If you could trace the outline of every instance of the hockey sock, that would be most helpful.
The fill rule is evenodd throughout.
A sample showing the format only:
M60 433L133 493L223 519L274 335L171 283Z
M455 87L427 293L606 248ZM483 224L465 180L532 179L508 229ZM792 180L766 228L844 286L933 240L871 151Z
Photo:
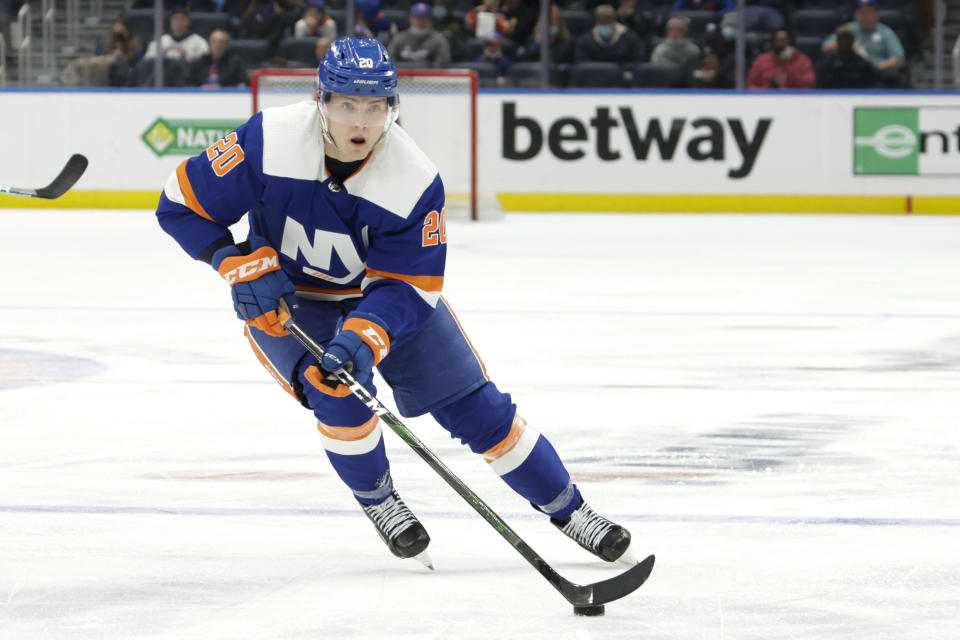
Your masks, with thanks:
M394 491L381 430L377 416L373 416L365 423L358 427L334 427L318 422L318 428L329 459L338 475L351 490L360 502L366 504L379 504Z

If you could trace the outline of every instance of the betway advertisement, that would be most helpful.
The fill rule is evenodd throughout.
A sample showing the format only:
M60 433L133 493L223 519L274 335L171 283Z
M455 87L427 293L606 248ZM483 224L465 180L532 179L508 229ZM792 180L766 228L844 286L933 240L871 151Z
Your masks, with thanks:
M566 94L505 93L481 96L481 151L483 180L501 192L579 193L744 194L960 194L955 178L960 172L960 96L855 95L849 94L704 94L660 93Z

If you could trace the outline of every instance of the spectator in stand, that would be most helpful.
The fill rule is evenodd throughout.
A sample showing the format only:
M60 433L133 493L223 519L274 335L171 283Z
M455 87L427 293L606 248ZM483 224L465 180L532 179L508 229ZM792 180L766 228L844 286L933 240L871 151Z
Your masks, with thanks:
M501 7L501 13L511 25L510 37L516 44L525 44L530 42L533 28L538 20L540 11L539 2L532 2L528 0L503 0Z
M380 0L356 0L357 12L355 22L355 36L376 38L386 45L390 40L397 32L397 27L390 19L385 16L380 7Z
M736 26L728 19L727 24L720 26L714 23L709 24L704 36L702 49L703 55L701 66L692 72L690 86L694 88L701 88L705 89L714 88L725 89L734 88L736 84L735 74L736 70L735 42L736 32Z
M396 63L404 62L413 63L425 68L442 68L448 66L451 62L450 48L446 38L432 27L431 8L424 2L417 2L410 8L410 25L408 29L400 32L392 38L387 50Z
M191 63L209 52L207 41L202 37L190 31L190 22L189 11L185 5L173 7L169 20L170 32L162 35L160 43L162 47L164 58L178 60L188 63ZM152 59L157 57L157 41L152 41L149 45L143 59Z
M506 75L512 62L502 53L502 38L498 33L494 32L487 36L484 42L484 48L481 54L476 60L476 62L490 63L495 67L497 76L497 85L504 86L506 82Z
M231 55L230 50L230 36L225 30L216 29L209 35L209 46L210 52L191 64L191 84L205 88L213 88L241 86L247 83L247 73L241 60Z
M570 63L573 59L573 41L569 30L562 12L555 3L551 3L550 9L549 42L552 61L560 63ZM543 34L541 23L538 19L533 31L533 42L526 50L526 59L533 60L540 60L540 46Z
M888 26L879 22L876 0L856 0L855 21L846 24L854 33L856 42L868 59L877 69L882 83L889 87L899 87L905 84L903 69L905 62L905 53L902 44L894 31ZM822 48L824 53L832 54L837 51L836 33L827 38Z
M241 14L241 22L240 33L244 38L265 40L273 50L283 37L288 24L287 17L284 7L277 0L251 0Z
M679 11L694 10L714 11L718 17L729 11L736 10L736 0L675 0L671 8L673 12Z
M578 62L614 62L620 64L626 64L636 60L640 44L638 35L616 20L616 12L611 4L599 4L594 11L595 26L589 31L580 35L577 39L574 60Z
M677 15L671 17L666 23L666 39L661 41L654 49L651 55L651 62L662 64L673 64L685 68L689 68L696 64L700 57L700 49L688 36L690 20L684 16Z
M140 49L139 42L133 34L129 24L119 18L112 24L110 39L105 45L98 46L93 56L85 56L72 60L61 73L61 84L68 86L102 86L123 87L136 85L136 65L139 59Z
M863 89L876 88L878 81L877 72L874 66L864 56L857 52L856 36L853 30L847 25L841 25L835 33L837 47L834 53L824 55L818 64L816 72L819 88L830 89Z
M458 20L454 18L450 9L450 0L435 0L431 12L433 28L447 39L451 51L451 55L454 60L459 60L463 55L465 44L465 37L463 24Z
M326 12L326 0L308 0L304 12L303 17L294 24L293 37L325 37L335 41L337 37L337 24Z
M793 34L787 30L781 29L774 34L771 50L758 56L753 62L746 80L747 88L756 90L771 89L811 89L815 87L816 79L811 59L796 48Z
M334 40L327 37L321 37L316 40L315 55L318 66L325 56Z
M490 34L495 32L504 37L511 37L513 24L499 11L499 0L482 0L482 4L469 11L465 16L464 23L467 34L477 38L483 39Z

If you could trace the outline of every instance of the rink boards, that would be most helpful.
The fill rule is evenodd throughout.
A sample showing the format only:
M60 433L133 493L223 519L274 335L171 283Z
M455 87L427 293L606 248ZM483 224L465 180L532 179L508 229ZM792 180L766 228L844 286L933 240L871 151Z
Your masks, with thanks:
M960 95L914 92L869 94L809 92L764 93L702 92L486 91L479 96L478 156L480 193L495 194L504 210L528 211L954 213L960 211ZM47 182L71 153L85 153L91 166L72 192L54 203L0 196L0 206L58 206L84 208L153 208L166 177L183 159L200 151L247 118L252 108L249 93L242 90L205 91L3 90L0 98L9 111L24 116L0 122L0 137L9 151L0 158L0 183L34 188ZM463 147L469 138L459 108L438 108L436 96L405 96L402 108L409 114L429 113L438 134L419 133L424 147ZM440 167L451 191L463 191L464 171Z

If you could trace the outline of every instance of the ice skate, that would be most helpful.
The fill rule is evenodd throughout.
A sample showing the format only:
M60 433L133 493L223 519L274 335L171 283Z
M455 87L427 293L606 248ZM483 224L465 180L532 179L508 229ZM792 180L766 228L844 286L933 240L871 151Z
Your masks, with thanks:
M623 527L594 512L588 504L581 499L581 503L566 520L551 518L550 522L582 547L607 562L620 561L629 564L634 564L632 554L628 552L631 538L629 531Z
M376 527L378 533L393 554L401 559L414 558L430 569L435 569L426 550L431 540L425 529L401 499L395 490L384 502L377 505L368 505L361 503L363 511Z

